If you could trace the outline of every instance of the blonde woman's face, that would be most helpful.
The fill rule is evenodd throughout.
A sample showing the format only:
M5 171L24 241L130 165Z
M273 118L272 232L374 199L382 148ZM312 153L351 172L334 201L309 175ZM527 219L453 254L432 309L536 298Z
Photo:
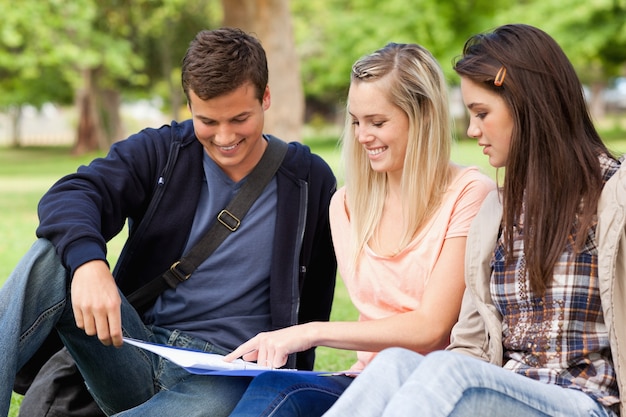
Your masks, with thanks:
M494 92L489 90L465 77L461 77L461 90L464 103L469 112L470 118L467 135L478 140L478 145L483 147L483 154L488 155L490 165L497 168L505 166L508 158L513 127L513 119L507 106L501 96Z
M355 139L360 143L369 159L371 166L374 171L401 175L407 148L409 121L407 115L397 106L391 103L387 98L386 90L379 80L372 82L359 82L351 84L348 96L348 108L352 121Z

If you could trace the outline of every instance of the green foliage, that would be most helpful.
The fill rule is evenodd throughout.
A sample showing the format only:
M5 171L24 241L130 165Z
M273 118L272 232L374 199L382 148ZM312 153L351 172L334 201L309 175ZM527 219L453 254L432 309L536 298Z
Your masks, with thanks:
M10 409L7 417L16 417L18 416L19 408L20 405L22 400L22 396L15 394L12 395Z
M529 0L503 10L497 18L504 23L515 22L527 23L539 27L549 33L563 48L584 82L604 81L608 78L623 72L626 61L626 4L619 0L595 0L591 2L584 0Z
M127 42L94 30L95 22L100 18L94 0L76 0L72 2L57 0L42 2L35 0L23 0L17 3L6 0L0 0L0 7L3 11L3 25L0 34L0 71L4 73L0 85L0 94L3 98L1 105L41 104L47 101L62 102L70 102L74 91L81 83L79 72L87 68L105 68L117 77L132 77L133 72L140 67L140 63L127 53L128 47Z
M71 95L65 93L68 86L64 79L60 68L47 58L45 49L50 47L50 37L42 20L42 9L47 6L37 7L34 2L25 4L23 9L16 7L14 3L6 0L0 0L0 7L3 11L3 24L0 28L0 107L5 108L26 103L38 105L51 100L58 102L67 103Z
M417 42L427 47L440 62L451 84L458 83L450 62L461 52L464 41L471 35L505 23L520 22L536 25L549 32L564 48L585 82L604 80L622 72L626 61L626 6L622 0L526 0L515 2L504 0L476 0L465 2L429 0L390 0L383 2L372 0L290 0L305 96L309 99L328 106L342 105L345 99L351 66L356 59L391 42ZM68 102L74 90L81 85L80 68L98 68L99 86L124 90L124 94L145 97L157 91L164 97L170 96L178 86L180 60L190 40L199 29L218 27L222 17L221 2L214 0L74 0L52 0L44 2L37 0L0 0L4 20L0 28L0 107L24 103L37 104L47 101Z
M441 63L445 73L452 79L452 58L460 53L464 40L471 34L484 29L501 5L506 3L502 0L478 0L471 2L444 2L433 0L390 0L383 2L372 0L331 0L316 2L304 0L291 0L297 45L301 60L301 68L305 95L324 103L343 103L349 83L350 69L355 60L382 47L389 42L406 43L415 42L427 47Z
M3 12L3 21L0 27L0 107L25 104L39 105L45 102L69 103L76 90L84 85L83 70L96 70L98 88L141 91L146 95L147 87L169 77L173 67L177 66L190 40L198 30L217 25L211 17L215 12L216 1L148 0L123 1L119 0L52 0L43 2L39 0L0 0L0 8Z
M626 6L622 0L527 0L515 2L504 0L477 0L466 2L427 0L391 0L384 2L372 0L329 0L314 2L306 0L291 0L298 50L300 54L303 83L307 98L324 103L344 103L351 65L359 57L383 46L388 42L417 42L428 48L439 61L451 84L459 82L452 70L452 60L460 54L465 40L473 34L489 30L499 25L509 23L528 23L546 30L562 45L584 80L603 80L624 70L626 59Z

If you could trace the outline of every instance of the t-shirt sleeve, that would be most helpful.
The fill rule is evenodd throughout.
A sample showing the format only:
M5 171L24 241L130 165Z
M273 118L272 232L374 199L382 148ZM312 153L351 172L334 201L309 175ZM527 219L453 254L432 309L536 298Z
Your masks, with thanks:
M461 177L456 181L457 193L457 197L453 209L447 233L445 238L462 237L467 237L471 223L477 214L486 196L496 187L494 181L474 168L470 168L463 173Z
M337 257L339 257L339 253L343 256L346 249L349 232L349 220L345 204L345 187L341 187L332 196L329 208L329 218L332 238Z

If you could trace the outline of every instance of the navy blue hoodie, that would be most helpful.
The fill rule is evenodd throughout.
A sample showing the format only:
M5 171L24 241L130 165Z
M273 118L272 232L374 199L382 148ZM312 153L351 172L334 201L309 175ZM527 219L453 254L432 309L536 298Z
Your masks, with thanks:
M40 221L36 236L51 240L71 275L82 264L95 259L106 260L106 242L119 233L128 220L129 235L113 273L120 290L127 295L162 273L181 256L191 228L204 176L202 163L203 147L195 136L191 120L154 129L145 129L123 141L115 143L106 157L97 159L58 181L41 199L38 210ZM334 293L336 263L330 233L328 210L330 199L336 188L336 180L330 168L320 157L311 153L308 147L295 142L289 144L288 152L276 175L278 191L277 218L270 282L272 328L276 329L299 323L328 320ZM312 370L315 353L311 350L297 355L297 363L291 358L287 366Z

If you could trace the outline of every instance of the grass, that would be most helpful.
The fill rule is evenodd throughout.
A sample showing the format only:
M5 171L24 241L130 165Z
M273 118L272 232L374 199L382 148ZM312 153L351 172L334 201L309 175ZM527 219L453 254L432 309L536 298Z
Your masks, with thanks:
M76 157L70 155L69 148L61 147L33 148L18 149L0 148L0 236L0 285L6 279L21 257L35 240L34 232L38 222L36 210L38 200L55 181L64 175L75 171L78 166L87 163L100 154L92 154ZM453 150L453 160L463 165L475 165L495 179L495 171L489 164L474 140L462 140L455 143ZM355 360L354 352L321 347L317 351L316 369L331 371L347 369ZM342 182L340 162L340 154L335 137L306 140L312 149L326 160L337 174L339 183ZM342 281L338 278L331 320L337 321L357 319L357 314L350 301ZM626 132L613 127L607 129L608 145L611 150L617 153L626 152ZM109 245L109 260L113 265L123 244L123 235L111 241ZM21 397L14 395L9 416L16 416Z

